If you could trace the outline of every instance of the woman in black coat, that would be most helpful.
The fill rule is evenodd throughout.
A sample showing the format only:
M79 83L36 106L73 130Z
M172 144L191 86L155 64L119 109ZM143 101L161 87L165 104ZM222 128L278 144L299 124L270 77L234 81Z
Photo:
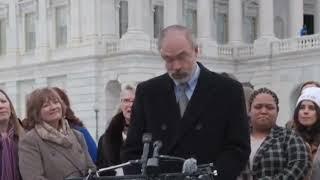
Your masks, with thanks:
M135 91L134 87L127 85L122 91L120 95L120 109L116 115L112 119L109 126L106 130L104 134L100 138L98 144L98 156L96 165L99 169L119 164L121 163L120 156L120 150L126 138L128 126L129 126L131 117L131 110L133 102L135 95ZM116 175L115 171L110 171L108 172L101 173L101 175Z

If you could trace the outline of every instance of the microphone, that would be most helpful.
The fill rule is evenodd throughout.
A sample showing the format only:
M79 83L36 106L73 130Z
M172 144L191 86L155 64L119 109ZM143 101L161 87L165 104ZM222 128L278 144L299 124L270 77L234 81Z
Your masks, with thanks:
M142 139L143 144L144 142L143 150L141 158L141 171L142 175L146 175L146 169L149 152L149 149L150 143L152 139L152 137L151 133L144 133Z
M184 173L190 175L194 174L198 171L197 160L193 158L189 158L188 160L187 158L183 164L182 173Z
M159 140L158 140L153 143L153 154L152 158L148 159L147 164L147 174L150 175L158 175L160 173L159 162L159 151L162 146L162 142Z
M154 142L153 145L154 150L153 151L153 157L158 157L159 155L160 148L162 147L162 142L159 140L158 140Z

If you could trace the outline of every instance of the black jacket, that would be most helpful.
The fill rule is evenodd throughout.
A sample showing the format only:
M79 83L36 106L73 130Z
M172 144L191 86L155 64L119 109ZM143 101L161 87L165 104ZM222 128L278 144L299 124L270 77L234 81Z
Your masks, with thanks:
M125 126L125 119L122 112L120 112L113 117L108 128L107 128L105 132L100 138L98 144L98 153L97 162L96 164L99 169L119 164L121 163L120 158L120 149L122 146L124 141L122 135L123 130ZM115 171L110 171L112 172L107 172L101 174L103 175L115 175Z
M217 168L219 176L217 180L232 180L236 178L244 167L249 157L250 151L249 127L246 114L244 96L242 87L240 83L229 78L224 77L205 68L202 64L198 63L200 70L199 78L195 89L186 109L184 116L181 119L174 91L174 83L167 73L147 81L143 82L138 85L131 118L131 122L124 148L121 154L123 162L132 159L137 159L141 156L143 145L141 141L143 133L147 132L152 133L153 141L161 140L163 144L159 154L163 154L188 158L192 157L196 158L199 164L213 162ZM181 167L163 166L162 171L170 171L181 172Z

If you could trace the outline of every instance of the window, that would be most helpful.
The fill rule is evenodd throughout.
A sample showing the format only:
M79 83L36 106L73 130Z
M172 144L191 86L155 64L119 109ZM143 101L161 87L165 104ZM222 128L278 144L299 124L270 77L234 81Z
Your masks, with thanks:
M256 18L254 17L248 16L250 17L245 17L244 20L244 33L243 31L244 38L244 42L249 43L253 43L257 38L257 31Z
M27 13L25 16L25 38L26 42L25 47L26 45L26 51L30 51L35 49L36 42L35 25L35 14L33 13Z
M119 16L119 32L120 38L127 32L128 26L128 2L126 1L120 1Z
M2 55L6 53L6 25L5 20L0 20L0 55Z
M56 43L57 47L65 46L67 43L67 6L61 6L56 8L56 15L55 13L56 21Z
M280 39L283 39L284 37L284 23L281 17L277 16L274 21L274 28L275 36Z
M227 21L228 23L227 15L225 14L220 13L218 14L217 23L217 40L218 44L226 44L228 40L228 25Z
M187 27L191 30L194 37L197 37L197 5L196 7L197 3L195 0L184 0L185 14L185 23L186 27Z
M160 32L164 25L164 7L159 5L155 5L154 10L154 38L158 38L158 36Z
M190 30L191 28L192 34L195 36L193 37L197 37L197 11L193 9L187 9L186 24L186 25Z

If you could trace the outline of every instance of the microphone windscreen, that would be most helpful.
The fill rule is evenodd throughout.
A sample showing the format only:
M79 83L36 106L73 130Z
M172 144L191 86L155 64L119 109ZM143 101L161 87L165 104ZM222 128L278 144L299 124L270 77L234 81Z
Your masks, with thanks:
M196 173L198 169L197 164L197 160L193 158L190 158L186 160L185 161L183 164L183 166L182 173L191 174Z
M144 133L142 137L142 142L145 143L150 143L152 140L152 134L150 133Z

